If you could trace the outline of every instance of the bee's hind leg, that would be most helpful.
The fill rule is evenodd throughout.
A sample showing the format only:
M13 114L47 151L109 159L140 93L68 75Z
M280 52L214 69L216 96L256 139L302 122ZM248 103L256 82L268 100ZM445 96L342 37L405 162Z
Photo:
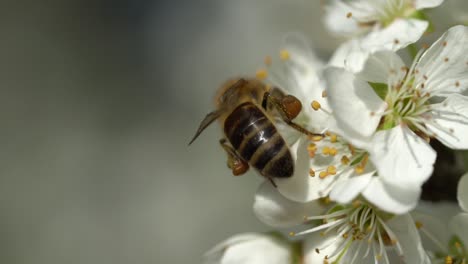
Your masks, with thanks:
M220 144L226 152L228 156L227 166L231 169L234 176L239 176L244 174L248 171L249 167L248 163L241 158L236 152L234 148L228 144L225 138L223 138L219 140Z

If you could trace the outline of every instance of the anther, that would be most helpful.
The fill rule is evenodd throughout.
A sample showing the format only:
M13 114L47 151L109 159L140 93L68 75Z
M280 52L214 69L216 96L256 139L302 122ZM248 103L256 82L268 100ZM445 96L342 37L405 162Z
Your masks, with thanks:
M447 56L445 59L444 57L444 62L448 62L449 60L449 58Z
M336 134L332 134L328 137L330 137L330 142L335 143L337 142L337 135Z
M315 177L315 171L314 170L310 168L309 171L309 176L314 177Z
M327 96L327 91L323 90L325 91L322 91L322 96L321 94L322 98L328 97Z
M322 179L327 178L325 177L329 176L328 172L326 171L321 171L319 174L319 178Z
M348 157L347 156L343 156L341 159L341 163L344 165L348 165L350 161Z
M423 223L419 221L415 221L415 225L417 229L421 229L423 227Z
M460 86L460 82L458 81L456 81L455 86L458 87Z
M423 75L423 78L426 80L428 80L428 76L427 75Z
M312 141L317 142L322 140L323 138L323 136L317 135L313 135L315 136L311 136L308 138Z
M394 44L399 44L401 42L397 39L394 39Z
M355 172L358 174L362 174L364 171L364 167L360 166L362 165L357 165L355 168Z
M320 254L320 250L317 248L315 248L315 252L318 254Z
M289 232L289 236L294 237L295 236L295 232Z
M330 148L328 146L324 146L326 147L323 147L322 152L323 155L329 155L330 153Z
M351 18L352 17L352 13L350 12L349 11L346 15L347 18Z
M446 256L445 259L445 264L452 264L453 262L453 258L452 260L451 256Z
M337 149L335 148L330 148L329 153L329 155L334 156L337 154Z
M290 58L290 54L288 50L283 49L283 50L280 51L280 59L284 61L289 60Z
M335 175L337 171L336 172L336 167L332 165L331 165L327 167L327 173L333 175Z
M267 66L270 66L272 64L272 60L271 56L266 56L264 60L264 64Z
M268 74L267 70L263 69L261 69L257 71L256 74L256 78L260 80L263 80L267 78Z
M319 110L321 107L320 103L318 101L314 100L313 102L312 100L311 106L315 111Z
M441 44L445 47L447 46L447 41L445 41Z

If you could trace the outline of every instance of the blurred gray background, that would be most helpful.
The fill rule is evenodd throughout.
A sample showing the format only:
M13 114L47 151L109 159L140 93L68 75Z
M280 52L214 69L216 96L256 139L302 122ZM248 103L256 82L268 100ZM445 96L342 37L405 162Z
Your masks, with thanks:
M275 55L285 33L293 31L305 32L321 57L327 58L339 42L327 34L320 21L322 11L319 1L293 0L192 1L65 0L59 1L1 1L5 5L0 10L0 66L0 210L0 263L199 263L204 252L220 241L238 232L268 230L254 216L251 209L254 193L261 179L252 173L240 178L233 178L225 164L226 158L218 144L219 128L211 127L190 147L186 146L204 115L212 109L212 98L220 83L229 77L253 74L267 54Z

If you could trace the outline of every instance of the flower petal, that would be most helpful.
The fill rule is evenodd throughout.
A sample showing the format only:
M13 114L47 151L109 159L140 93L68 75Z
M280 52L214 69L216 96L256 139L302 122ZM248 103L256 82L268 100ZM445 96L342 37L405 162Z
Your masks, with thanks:
M420 237L414 221L410 214L406 214L395 217L387 222L388 227L394 232L401 246L402 252L401 257L404 263L425 264L430 264L431 262L425 250L422 245Z
M307 236L304 242L304 264L324 263L325 257L332 264L335 258L328 259L327 256L331 256L339 247L341 242L343 242L343 238L335 236L337 234L323 236L316 232ZM329 245L325 248L323 248L326 244ZM321 251L316 249L322 248Z
M466 213L460 213L451 219L449 226L451 233L457 235L463 242L465 246L468 245L468 214Z
M430 8L436 7L440 5L445 1L443 0L415 0L413 4L414 6L417 10L421 9Z
M371 26L364 26L358 22L355 18L365 17L371 20L376 17L375 10L372 4L369 4L368 1L354 1L352 5L340 0L330 0L325 9L324 23L328 30L338 36L345 36L349 37L357 35L365 32L370 30Z
M370 151L370 159L377 168L379 176L382 180L395 186L400 186L404 188L419 189L432 173L436 156L436 152L431 148L429 144L415 134L405 126L399 125L391 129L377 132L374 136Z
M395 75L394 78L403 78L406 73L400 69L405 66L405 65L401 58L393 51L380 51L371 55L367 60L362 70L359 74L359 77L369 82L388 84L387 83L390 75Z
M458 94L451 94L441 104L435 104L432 108L432 113L433 113L431 122L426 122L426 127L434 133L435 133L437 139L450 148L455 149L468 149L468 97Z
M257 190L253 207L255 214L259 220L273 227L289 227L302 224L304 221L304 216L306 216L312 212L318 212L323 209L319 202L299 203L290 200L281 195L278 191L269 181L265 181Z
M348 204L360 194L368 185L375 171L373 171L368 173L353 177L346 180L340 182L335 185L330 193L330 199L339 203Z
M348 139L352 144L359 145L353 139L358 140L372 135L377 127L381 118L382 114L386 107L386 103L380 99L367 82L357 78L351 73L342 69L331 67L325 71L325 77L328 87L328 99L339 128L346 133L342 136L352 135Z
M384 183L379 177L373 177L367 187L361 194L370 202L382 210L396 214L402 214L410 211L415 208L418 202L420 196L421 190L420 188L411 189L407 188L407 189L396 186L389 185Z
M310 177L309 172L310 166L312 161L307 150L308 142L303 136L291 149L291 152L297 155L294 172L293 176L289 178L275 179L275 183L277 184L278 188L277 188L280 193L287 198L293 201L302 202L307 202L312 201L327 195L322 192L326 187L328 183L327 181L321 181L316 177ZM295 147L297 151L294 151Z
M465 173L461 178L459 181L457 189L457 197L459 205L465 212L468 212L468 173Z
M234 236L222 242L206 253L205 256L204 263L215 264L236 264L240 263L245 264L276 264L291 263L291 254L289 245L279 240L263 234L248 233Z
M410 44L417 42L423 35L429 23L426 21L415 19L396 19L395 21L385 28L371 32L362 39L361 43L362 49L372 53L381 50L391 50L396 51L406 47Z
M360 39L350 39L342 44L336 49L329 62L328 65L346 69L351 72L356 73L361 72L362 68L368 57L369 53L362 49L360 42Z
M434 43L422 56L415 71L420 73L416 74L416 78L414 83L425 87L424 90L433 94L439 94L444 95L452 93L460 93L468 88L468 27L459 25L451 28Z

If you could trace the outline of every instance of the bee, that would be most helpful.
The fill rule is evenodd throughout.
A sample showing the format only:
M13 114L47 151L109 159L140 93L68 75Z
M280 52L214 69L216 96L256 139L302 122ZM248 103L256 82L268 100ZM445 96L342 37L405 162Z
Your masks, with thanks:
M189 145L214 121L219 119L225 136L218 141L227 154L228 158L227 164L235 176L241 175L248 171L250 166L254 167L260 174L266 178L276 187L274 179L291 177L294 173L294 161L285 140L278 131L275 125L278 118L297 131L310 136L322 136L322 134L316 134L309 131L292 121L300 112L302 108L301 102L295 97L291 95L286 95L277 87L271 88L259 80L242 78L227 81L219 90L215 99L216 110L211 112L204 118Z

